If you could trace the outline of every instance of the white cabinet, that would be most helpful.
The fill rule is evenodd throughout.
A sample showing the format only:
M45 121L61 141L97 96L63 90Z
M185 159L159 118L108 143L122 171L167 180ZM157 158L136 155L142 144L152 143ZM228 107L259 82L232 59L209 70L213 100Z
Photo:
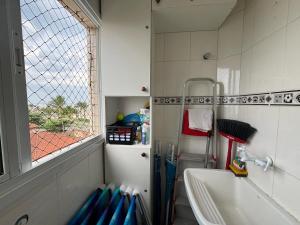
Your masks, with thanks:
M104 96L150 96L150 75L151 53L151 0L102 0L102 18L103 26L101 40L101 55L102 87Z
M107 184L112 183L116 185L120 185L123 184L139 191L146 203L147 209L151 212L151 178L152 174L151 157L151 140L149 145L135 144L131 145L109 144L105 144L105 181ZM104 98L105 102L105 124L109 125L115 122L117 113L121 112L125 115L137 112L142 108L150 103L150 109L152 108L151 97L140 96L130 97L109 97L107 96ZM152 135L150 133L150 140ZM150 116L150 122L151 120L151 114Z
M148 209L149 211L151 208L151 173L150 175L151 168L150 151L150 147L141 145L124 146L116 145L111 145L107 144L105 151L105 164L106 182L107 184L112 183L119 185L123 184L130 187L138 190L142 195Z

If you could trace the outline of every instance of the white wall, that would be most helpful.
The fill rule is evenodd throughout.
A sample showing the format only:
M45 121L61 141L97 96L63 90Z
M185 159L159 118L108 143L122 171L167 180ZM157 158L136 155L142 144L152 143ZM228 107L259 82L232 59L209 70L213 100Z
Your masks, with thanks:
M219 31L219 38L218 79L225 84L225 94L244 94L299 89L300 85L300 0L267 0L263 1L253 0L239 1L240 8L230 15ZM262 169L248 163L249 178L294 216L300 219L300 166L299 162L300 156L300 148L298 142L300 119L299 120L300 106L275 106L242 105L238 106L227 106L223 108L224 113L223 117L238 119L249 123L255 127L258 131L248 146L248 150L258 156L270 155L275 160L275 168L265 173ZM224 140L222 144L222 152L227 152Z
M26 179L19 184L14 185L13 190L10 190L6 193L2 193L0 197L1 206L0 215L0 225L14 225L17 219L23 215L28 213L30 225L62 225L66 224L75 212L79 209L91 192L103 183L103 158L103 143L99 142L84 149L79 153L74 155L62 163L37 174L33 175L25 175Z
M194 32L164 33L155 34L155 53L153 61L154 65L152 84L153 89L152 96L181 96L184 82L186 79L194 77L203 77L216 78L217 41L217 31L198 31ZM179 105L153 105L153 130L154 140L162 140L168 143L172 142L177 143L177 135L179 119ZM205 146L205 142L193 137L187 138L186 139L187 150L193 152L204 152ZM198 95L211 95L211 94L205 85L201 85L191 94ZM212 59L203 61L203 55L208 52L212 53Z

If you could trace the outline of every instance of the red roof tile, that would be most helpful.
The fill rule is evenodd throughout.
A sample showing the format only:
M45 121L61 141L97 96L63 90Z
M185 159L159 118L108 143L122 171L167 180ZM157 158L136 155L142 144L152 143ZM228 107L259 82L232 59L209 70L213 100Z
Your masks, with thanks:
M59 150L77 142L85 138L86 137L77 138L79 137L72 137L64 133L59 133L43 131L38 131L40 132L32 132L30 133L31 139L31 144L32 160L34 161L43 157L49 154Z

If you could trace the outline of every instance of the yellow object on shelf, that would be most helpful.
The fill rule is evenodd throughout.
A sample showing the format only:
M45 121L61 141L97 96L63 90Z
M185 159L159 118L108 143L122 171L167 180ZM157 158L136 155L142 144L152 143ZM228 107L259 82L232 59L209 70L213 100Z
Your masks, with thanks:
M236 175L234 176L241 177L247 177L248 175L248 173L246 169L241 170L237 169L234 165L230 164L229 167L231 171Z
M124 114L120 112L119 112L116 117L117 121L122 121L124 118Z

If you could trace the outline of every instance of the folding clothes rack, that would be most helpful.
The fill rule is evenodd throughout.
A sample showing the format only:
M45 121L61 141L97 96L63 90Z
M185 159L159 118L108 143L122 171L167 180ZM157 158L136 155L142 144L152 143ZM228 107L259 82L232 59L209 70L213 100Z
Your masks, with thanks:
M185 81L183 89L181 110L180 111L179 127L178 132L177 146L176 175L174 186L173 194L172 215L172 221L174 224L174 213L175 205L177 200L176 195L176 188L178 184L184 180L180 170L179 172L179 166L182 161L187 161L199 163L204 163L204 167L207 168L210 163L215 165L211 167L216 167L218 155L216 147L217 143L216 138L216 132L217 102L216 95L217 97L217 87L219 83L213 79L209 78L192 78ZM212 89L213 95L211 100L213 115L213 127L212 131L208 132L194 131L188 129L184 123L184 119L187 113L187 106L189 105L186 100L188 96L190 98L191 85L196 83L206 84L205 83L209 84ZM183 133L187 135L207 137L206 149L205 154L197 154L185 153L181 148L182 143L181 142ZM213 143L211 154L210 153L210 148L211 138Z
M180 115L178 134L177 139L177 154L178 158L177 162L177 166L180 161L181 147L181 142L183 127L183 119L184 113L186 109L187 104L186 103L186 99L187 97L191 97L190 94L190 90L191 84L196 83L208 83L211 87L213 91L212 101L213 119L213 129L212 133L206 132L202 132L202 135L194 135L197 136L203 136L207 137L207 141L205 157L205 166L206 168L209 161L209 155L210 139L212 135L213 137L213 148L212 153L214 153L215 154L213 158L215 161L217 152L216 149L217 124L216 121L217 103L216 99L217 93L217 89L218 81L217 83L214 79L208 78L192 78L185 81L183 89L182 100ZM197 158L197 161L199 161L199 158L203 158L203 155L199 154ZM185 94L188 93L188 95ZM197 155L192 155L195 156Z
M99 188L93 192L82 206L74 215L68 223L68 225L152 225L152 223L148 213L146 209L142 198L139 192L123 185L116 187L112 184Z

